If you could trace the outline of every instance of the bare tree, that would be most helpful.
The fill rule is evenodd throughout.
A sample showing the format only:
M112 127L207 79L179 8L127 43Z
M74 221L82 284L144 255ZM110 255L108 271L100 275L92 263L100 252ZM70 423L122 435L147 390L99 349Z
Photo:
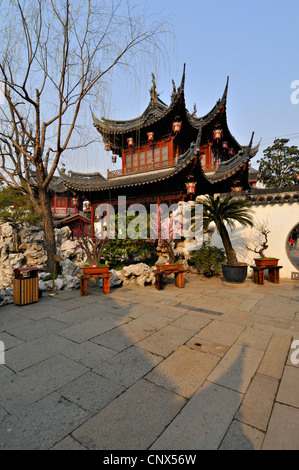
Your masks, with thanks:
M117 66L134 66L134 59L148 60L150 54L156 57L158 51L162 51L165 34L165 23L161 20L147 25L147 18L142 16L129 4L129 0L106 1L102 0L11 0L5 8L0 3L2 16L0 55L0 79L2 83L4 102L0 108L0 176L7 185L17 188L30 199L38 213L42 215L45 235L45 241L49 267L53 268L53 260L56 250L53 221L48 188L63 153L71 147L78 124L80 112L89 97L97 95L105 77L110 79L110 72Z

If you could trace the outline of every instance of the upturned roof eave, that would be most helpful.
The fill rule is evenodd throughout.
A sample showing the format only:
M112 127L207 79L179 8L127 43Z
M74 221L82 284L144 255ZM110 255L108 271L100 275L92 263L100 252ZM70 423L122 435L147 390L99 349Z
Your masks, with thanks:
M241 169L243 165L249 163L250 159L254 157L258 151L259 147L259 144L252 149L252 145L254 134L253 132L249 143L247 147L243 148L231 159L226 162L221 163L217 171L210 176L206 174L206 177L211 184L219 183L224 180L229 178L235 174Z
M91 110L94 125L99 132L107 135L112 134L120 134L120 135L135 131L136 128L152 126L154 124L162 120L170 114L179 104L182 99L185 104L184 92L185 76L185 63L180 86L178 88L169 106L162 101L157 95L154 99L152 97L147 107L141 116L130 120L112 120L104 118L98 119ZM147 117L154 113L157 112L157 115L147 119Z

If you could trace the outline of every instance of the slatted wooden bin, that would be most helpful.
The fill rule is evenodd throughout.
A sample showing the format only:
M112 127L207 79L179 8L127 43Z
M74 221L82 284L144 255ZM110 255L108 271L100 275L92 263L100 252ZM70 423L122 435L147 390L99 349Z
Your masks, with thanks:
M39 297L38 292L38 267L26 267L24 268L18 268L14 269L15 278L13 281L13 300L16 305L24 305L37 302Z

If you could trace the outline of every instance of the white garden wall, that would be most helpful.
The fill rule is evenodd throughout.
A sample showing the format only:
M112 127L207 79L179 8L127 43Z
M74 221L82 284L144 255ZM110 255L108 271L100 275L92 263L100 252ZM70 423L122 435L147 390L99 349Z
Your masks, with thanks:
M293 202L291 203L279 203L260 205L253 205L252 210L255 222L265 221L270 231L268 238L268 244L269 248L265 251L265 256L279 258L279 265L284 266L280 271L280 277L286 279L291 279L291 273L299 271L291 262L287 254L287 242L288 236L293 227L299 224L299 202ZM251 239L256 237L256 232L249 228L244 228L236 224L236 229L230 233L232 243L237 253L238 260L249 264L250 265L254 264L253 259L259 257L252 252L247 250L245 243ZM223 247L221 240L218 234L214 232L211 239L211 245ZM249 277L253 272L249 268L248 273Z

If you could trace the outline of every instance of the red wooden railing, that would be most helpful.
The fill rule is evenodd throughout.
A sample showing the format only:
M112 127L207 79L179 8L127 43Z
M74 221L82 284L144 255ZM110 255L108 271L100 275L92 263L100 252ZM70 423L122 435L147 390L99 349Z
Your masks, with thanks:
M129 168L125 167L123 168L125 169L111 170L113 171L108 170L107 173L107 178L114 178L125 175L133 174L150 171L162 168L170 167L175 165L176 161L175 159L171 159L166 161L160 162L152 162L145 165L141 165L134 167Z

